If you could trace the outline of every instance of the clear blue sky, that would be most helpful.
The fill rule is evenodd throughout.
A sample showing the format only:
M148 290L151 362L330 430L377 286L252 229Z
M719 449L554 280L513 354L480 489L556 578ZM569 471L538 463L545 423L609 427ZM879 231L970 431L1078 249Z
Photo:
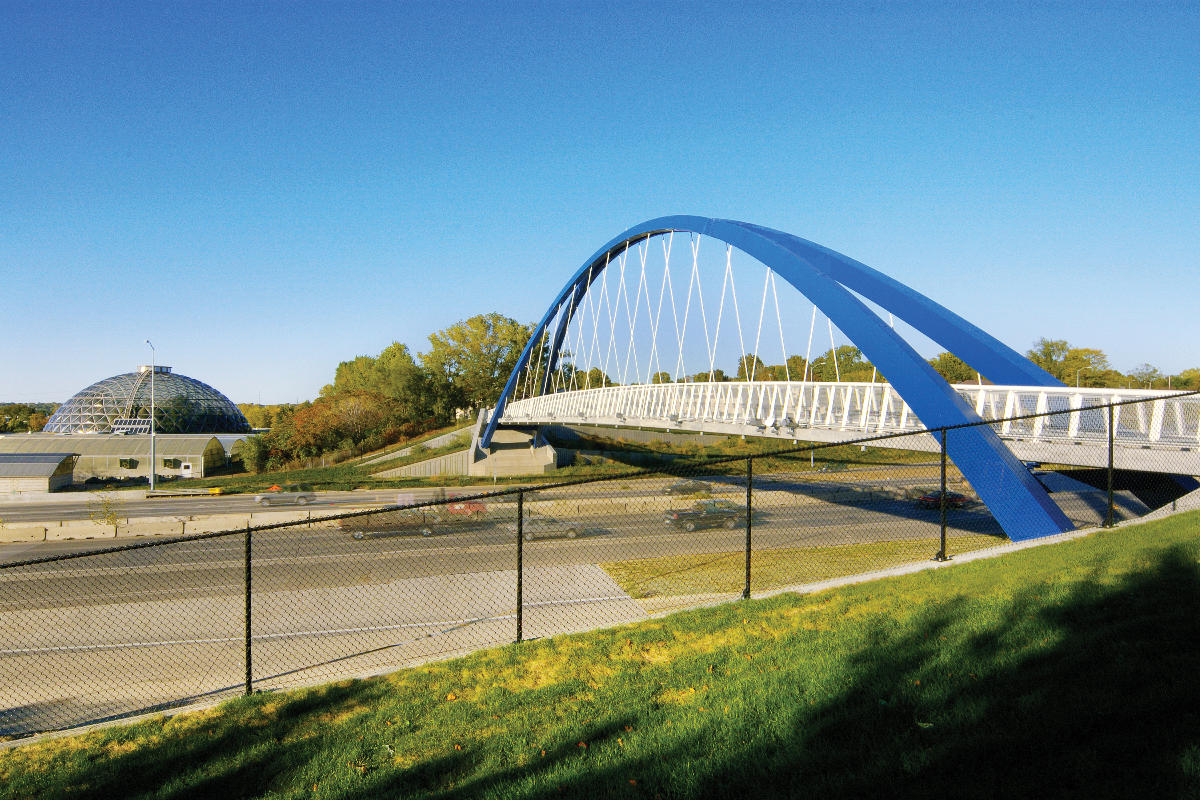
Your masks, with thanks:
M378 352L394 339L423 350L429 332L489 310L532 322L572 270L606 240L643 219L681 213L741 219L781 229L842 251L923 291L1022 352L1040 335L1104 349L1119 370L1147 360L1168 373L1200 365L1200 4L1179 4L621 3L74 3L5 1L0 12L0 400L63 400L86 384L146 362L150 337L162 362L216 386L238 402L282 402L313 398L340 360Z

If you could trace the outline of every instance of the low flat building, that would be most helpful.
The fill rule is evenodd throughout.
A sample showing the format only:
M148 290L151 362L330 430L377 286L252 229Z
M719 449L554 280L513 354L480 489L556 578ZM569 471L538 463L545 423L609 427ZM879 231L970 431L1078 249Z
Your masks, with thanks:
M145 434L34 434L0 434L0 454L28 454L58 452L69 449L79 456L74 468L74 482L82 482L90 478L119 478L148 477L150 469L150 436ZM164 477L204 477L227 463L226 451L214 435L163 434L155 436L156 475Z
M33 452L29 453L0 453L0 495L49 493L70 485L73 481L73 472L78 456L74 453L60 453Z

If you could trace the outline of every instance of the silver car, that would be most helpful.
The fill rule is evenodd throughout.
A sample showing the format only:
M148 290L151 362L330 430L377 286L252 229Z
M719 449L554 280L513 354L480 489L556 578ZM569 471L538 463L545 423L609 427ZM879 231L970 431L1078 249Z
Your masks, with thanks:
M537 538L564 537L570 539L576 539L582 530L581 526L577 523L560 520L555 517L527 517L522 524L522 536L527 541L532 541ZM516 526L513 522L506 525L512 533L516 533Z
M286 485L273 487L265 492L255 495L254 500L257 504L265 506L287 504L306 505L316 501L316 495L311 486L304 484L298 485Z

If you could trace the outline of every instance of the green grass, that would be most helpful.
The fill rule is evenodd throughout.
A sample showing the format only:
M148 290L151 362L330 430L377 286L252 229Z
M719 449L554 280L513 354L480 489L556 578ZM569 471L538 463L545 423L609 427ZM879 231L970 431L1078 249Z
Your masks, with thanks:
M442 455L458 452L469 448L470 439L468 434L465 442L459 441L435 448L418 447L416 452L383 461L370 464L367 468L372 474L427 460Z
M390 452L417 446L437 437L456 431L463 431L467 436L469 441L471 427L475 423L470 423L452 425L428 431L416 437L399 442L380 449L368 452L351 460L353 464L375 458Z
M721 458L733 456L757 456L756 469L763 471L769 468L790 471L809 467L810 454L807 449L784 456L763 455L807 446L772 437L705 436L702 444L698 434L694 443L680 443L668 441L636 442L617 436L611 438L590 434L581 434L577 440L566 447L600 453L618 462L627 453L632 463L642 464L664 454L663 463L672 463L671 455L700 459ZM843 465L908 465L936 460L937 455L926 452L868 446L864 451L860 445L818 445L810 457L815 468L824 464Z
M846 575L854 575L931 558L936 553L937 543L928 538L801 548L753 550L751 567L754 588L760 589L810 583ZM679 555L611 562L601 565L631 597L639 598L741 592L745 581L744 551L737 552ZM947 538L947 551L952 555L996 546L1008 540L988 535L950 533Z
M953 797L1194 797L1200 795L1200 545L1200 513L1101 533L1083 540L1018 552L1000 558L799 597L790 595L687 612L616 629L509 646L376 679L241 699L211 710L20 747L0 755L0 794L5 797L452 798Z

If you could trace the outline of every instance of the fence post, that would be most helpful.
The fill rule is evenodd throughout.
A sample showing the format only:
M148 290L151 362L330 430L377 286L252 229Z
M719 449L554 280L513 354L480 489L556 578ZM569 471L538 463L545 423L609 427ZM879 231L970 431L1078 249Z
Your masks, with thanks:
M251 526L247 524L245 535L244 552L244 585L245 593L244 602L245 672L245 695L252 695L252 572L251 568L252 554L252 535Z
M753 458L748 456L746 466L746 512L745 535L745 583L743 593L743 599L749 599L751 595L752 513L752 504Z
M523 532L523 512L524 490L518 490L517 497L517 521L516 525L517 547L517 572L516 595L516 642L520 643L523 639L523 543L524 539Z
M1114 405L1110 402L1108 406L1108 430L1107 453L1107 509L1104 527L1113 527L1115 523L1114 500L1114 436L1115 424Z
M947 505L947 428L941 428L940 447L940 548L935 557L936 562L949 560L946 551Z

